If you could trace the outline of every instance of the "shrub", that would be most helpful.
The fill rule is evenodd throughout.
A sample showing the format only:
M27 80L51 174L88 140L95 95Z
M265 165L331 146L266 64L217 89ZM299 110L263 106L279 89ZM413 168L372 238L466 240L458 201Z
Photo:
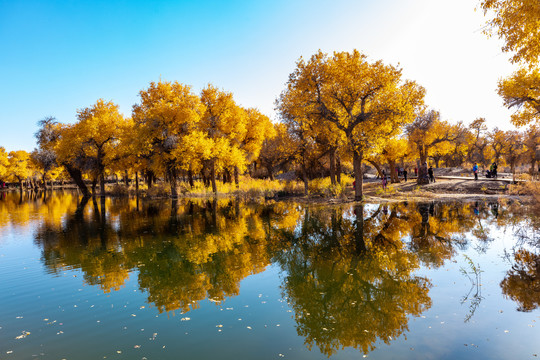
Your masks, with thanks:
M164 185L165 184L157 184L149 188L146 192L146 196L150 198L168 197L170 194L170 189L169 187Z
M114 196L127 196L129 193L128 187L124 185L116 184L112 186L112 187L109 191L109 195Z
M509 193L516 195L527 195L531 196L538 202L540 202L540 182L534 181L528 181L523 183L513 184L509 186Z

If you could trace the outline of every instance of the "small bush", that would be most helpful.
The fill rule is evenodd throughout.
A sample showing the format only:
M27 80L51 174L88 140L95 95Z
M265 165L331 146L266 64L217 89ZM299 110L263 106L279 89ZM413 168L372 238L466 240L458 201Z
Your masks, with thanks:
M157 184L149 188L146 192L146 196L150 198L154 198L167 197L170 195L170 189L169 187L164 185L165 184Z
M114 196L126 196L129 194L129 190L127 186L118 184L116 184L112 186L112 187L109 191L109 195Z
M344 185L340 184L331 184L330 178L320 178L310 181L308 187L309 193L319 195L326 197L337 197L342 195L344 190Z
M516 179L519 180L531 181L532 179L531 175L526 173L516 174Z
M509 193L516 195L528 195L534 198L536 202L540 202L540 182L534 181L528 181L528 182L510 185L509 188Z
M303 194L304 192L304 184L297 181L286 181L283 187L282 191L283 191L285 195L296 195Z

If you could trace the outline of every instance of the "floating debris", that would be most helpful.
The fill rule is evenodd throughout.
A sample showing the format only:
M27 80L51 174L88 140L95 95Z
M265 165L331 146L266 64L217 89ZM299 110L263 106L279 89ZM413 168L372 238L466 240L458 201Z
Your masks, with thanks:
M26 331L22 331L21 335L20 335L14 338L17 339L22 339L27 337L27 336L31 334L30 332Z

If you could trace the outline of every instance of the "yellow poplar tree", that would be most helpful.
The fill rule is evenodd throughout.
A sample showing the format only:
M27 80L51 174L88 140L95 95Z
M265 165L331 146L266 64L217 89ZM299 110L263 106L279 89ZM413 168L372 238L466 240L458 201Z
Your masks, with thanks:
M59 158L61 163L78 163L79 170L89 172L92 176L95 184L98 178L100 181L100 189L101 195L105 195L105 182L104 177L106 167L112 162L113 150L118 143L119 130L124 122L123 116L119 111L118 105L112 102L99 99L95 104L89 107L77 110L77 116L78 122L65 128L62 137L63 143L57 149ZM85 166L80 166L82 161ZM93 189L95 192L95 185Z
M362 182L362 161L367 154L380 148L381 142L399 132L402 125L413 121L416 109L423 105L424 89L412 81L401 81L401 69L385 64L381 61L370 63L365 55L355 50L351 53L345 52L335 52L331 58L320 51L307 62L300 58L295 71L288 77L287 92L293 97L296 104L303 106L308 121L322 121L334 124L346 140L347 148L353 155L353 164L356 184L355 191L355 200L361 200L363 195Z
M8 168L9 164L8 155L4 147L0 147L0 179L3 181L6 176L7 176L8 172Z
M8 158L8 174L10 178L15 180L19 183L21 192L23 188L23 181L31 175L30 166L30 157L29 153L23 150L16 151L10 151Z
M536 0L482 0L480 5L486 15L493 16L488 20L485 32L488 36L496 35L506 42L502 49L505 52L513 52L511 60L513 63L524 62L532 64L538 64L540 57L540 43L538 40L540 37L540 3Z
M199 97L191 91L191 87L177 82L151 82L149 87L145 90L140 91L140 103L133 106L132 118L140 134L138 147L142 155L148 159L149 165L152 169L163 171L170 184L172 197L177 197L177 181L179 168L189 166L189 160L193 158L179 157L177 152L179 148L186 147L186 139L190 143L197 140L191 136L204 111L204 106L201 102Z
M255 108L248 108L246 111L247 118L246 119L246 131L240 145L241 149L245 152L246 158L246 163L249 165L259 158L263 143L267 139L273 139L276 135L276 131L270 119ZM238 174L237 167L235 167L235 182L238 183Z
M515 180L515 171L516 167L523 158L526 150L523 141L523 136L520 132L516 131L505 131L505 150L503 154L506 162L510 167L513 175L513 180Z
M490 15L485 32L489 36L496 35L505 41L502 51L513 53L511 63L520 63L521 68L510 77L499 81L498 90L499 95L503 98L505 106L518 109L512 116L512 122L518 126L540 121L540 73L537 67L540 61L540 15L540 3L536 0L482 0L480 5L486 15Z
M284 123L277 123L273 125L276 136L272 138L266 138L263 143L259 156L258 161L259 164L266 169L268 176L271 180L274 180L274 173L278 168L283 166L289 162L294 158L294 153L293 142Z
M491 160L498 163L502 160L502 155L504 152L506 144L505 135L505 131L496 128L488 133L488 140L490 148Z
M396 163L401 159L405 158L411 151L408 145L408 141L406 139L394 138L386 142L382 149L381 155L385 159L389 166L390 176L392 183L397 183L399 181L396 170Z
M412 123L407 126L406 131L408 139L412 146L415 147L419 157L421 165L427 163L428 157L433 155L435 149L445 143L448 144L455 142L459 137L463 135L464 130L462 124L452 125L445 121L440 120L440 115L438 111L431 110L426 112L421 113ZM418 176L418 183L421 184L425 180L422 176Z
M244 152L239 145L245 137L247 130L248 117L245 111L235 103L232 93L222 91L210 84L201 91L201 101L206 106L199 128L204 133L207 140L207 145L210 149L210 156L204 159L208 164L213 192L217 193L216 178L216 172L230 168L236 168L244 169L246 160Z
M529 70L522 68L508 78L500 80L498 86L498 93L503 99L505 106L510 109L516 109L511 118L512 123L517 126L522 126L534 122L540 122L540 70L536 68Z

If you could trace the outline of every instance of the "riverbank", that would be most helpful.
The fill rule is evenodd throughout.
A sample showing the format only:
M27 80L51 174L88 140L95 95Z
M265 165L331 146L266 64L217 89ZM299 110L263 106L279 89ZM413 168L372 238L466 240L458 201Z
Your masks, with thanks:
M540 194L540 182L528 182L517 184L512 184L506 179L482 179L476 180L465 177L454 177L450 178L437 178L435 182L424 185L417 185L415 178L388 185L386 189L382 188L381 181L376 179L365 179L363 184L364 202L387 202L441 200L485 200L502 198L528 200L533 199L532 194ZM332 185L329 178L316 179L309 182L309 195L304 195L304 183L296 181L270 180L242 178L238 187L233 183L218 183L218 193L214 194L209 187L205 187L198 181L193 188L182 183L178 189L181 198L239 197L245 200L258 202L266 200L285 201L291 200L302 203L333 204L354 202L354 189L352 185L352 177L344 176L340 185ZM141 186L138 193L140 197L152 199L170 199L170 189L167 183L159 183L148 189L145 185ZM117 197L132 196L136 195L135 189L121 184L107 185L106 196Z

